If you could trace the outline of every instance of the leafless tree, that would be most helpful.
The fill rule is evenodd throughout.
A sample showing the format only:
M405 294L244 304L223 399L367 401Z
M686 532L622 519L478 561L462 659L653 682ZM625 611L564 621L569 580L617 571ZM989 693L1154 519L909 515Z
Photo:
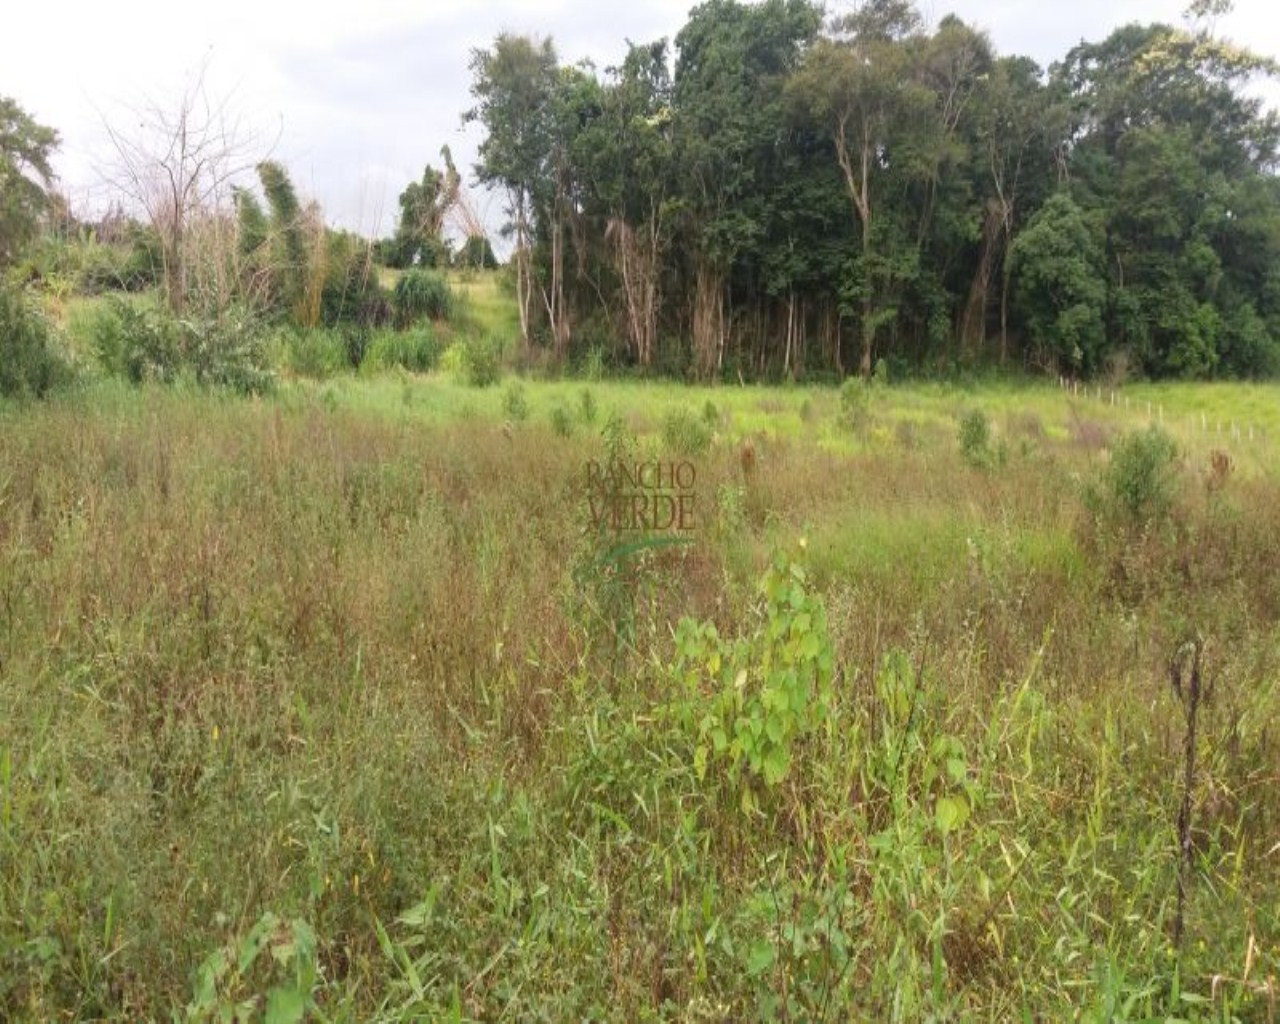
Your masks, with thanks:
M125 108L122 117L114 121L102 117L116 157L106 175L108 182L144 214L160 238L166 299L173 313L182 315L187 307L193 238L198 234L206 244L212 233L195 229L200 221L229 219L229 188L234 178L252 169L265 154L255 133L248 129L241 114L232 109L229 98L212 99L206 86L207 60L196 70L175 103L167 105L151 100ZM217 231L211 237L224 238L229 232Z

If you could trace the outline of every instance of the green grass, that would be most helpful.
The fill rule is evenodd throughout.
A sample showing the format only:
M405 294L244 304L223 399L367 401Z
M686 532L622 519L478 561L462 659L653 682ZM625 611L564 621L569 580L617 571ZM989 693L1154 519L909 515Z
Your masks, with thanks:
M205 1018L239 1004L300 999L317 1019L1266 1019L1280 963L1280 776L1272 734L1280 703L1280 464L1266 418L1274 387L1129 387L1130 409L1045 387L905 385L876 390L858 428L844 421L837 389L523 380L528 417L506 424L505 381L480 389L441 371L287 380L266 400L97 380L46 404L0 405L0 1018L16 1020ZM687 546L641 547L619 566L613 538L591 526L586 464L609 457L605 423L616 416L642 458L665 458L663 422L676 409L705 420L708 401L716 410L710 449L695 456L698 527ZM715 748L704 725L728 707L772 715L759 687L797 692L785 669L830 646L830 711L802 728L772 719L789 768L775 784ZM1118 434L1145 426L1148 396L1181 444L1171 511L1148 522L1125 520L1106 498L1108 454ZM1202 635L1215 692L1200 716L1185 942L1172 949L1185 717L1166 668L1185 638ZM1180 420L1197 411L1253 410L1256 438L1205 436ZM985 469L961 459L958 422L975 407L991 418L993 455ZM683 615L742 641L716 663L673 639ZM757 589L776 556L805 567L805 595ZM468 300L487 331L503 330L480 296ZM1229 450L1235 469L1214 480L1212 449Z

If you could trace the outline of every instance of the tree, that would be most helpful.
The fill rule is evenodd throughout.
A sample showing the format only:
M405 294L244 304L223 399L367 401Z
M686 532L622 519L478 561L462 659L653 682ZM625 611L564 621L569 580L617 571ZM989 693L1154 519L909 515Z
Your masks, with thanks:
M256 161L248 158L255 141L247 136L227 100L213 101L205 87L206 66L201 66L172 108L149 101L126 112L127 120L137 128L126 130L121 122L104 124L116 154L115 164L106 174L112 184L143 211L160 238L166 300L173 313L183 315L188 301L191 230L197 218L217 216L235 177L251 169Z
M874 0L837 24L841 38L823 38L813 48L788 86L797 105L830 134L857 224L860 249L844 285L843 294L858 311L861 338L859 372L869 378L877 330L895 318L898 311L882 302L904 267L894 254L891 221L881 225L878 206L890 172L898 172L897 155L911 151L906 136L935 103L931 91L920 82L912 60L911 39L919 30L919 16L911 5L890 0ZM909 163L900 169L907 174L920 170Z
M772 201L768 181L774 176L787 131L783 88L821 24L819 10L807 0L770 0L752 5L730 0L709 0L692 11L688 22L675 39L678 52L673 85L673 147L687 278L692 278L691 329L694 369L701 377L722 371L734 312L728 285L735 271L758 261Z
M982 242L960 332L961 344L984 337L990 291L998 267L1000 271L999 306L999 360L1003 365L1008 359L1008 328L1012 262L1008 256L1015 233L1025 219L1024 207L1032 208L1044 193L1049 166L1047 157L1055 140L1055 110L1041 81L1041 69L1027 57L1007 57L996 60L976 107L976 155L983 199Z
M12 262L23 245L35 235L41 215L48 206L53 177L50 159L60 140L57 132L36 122L12 99L0 96L0 269Z
M671 134L671 81L667 61L666 40L650 44L631 46L620 68L608 69L612 79L600 95L600 112L577 137L573 156L580 169L590 196L591 210L604 224L604 239L617 281L625 335L631 354L642 368L651 366L657 350L663 248L672 159Z
M1015 241L1012 252L1014 285L1031 342L1041 350L1050 368L1057 369L1064 363L1077 372L1088 372L1097 368L1105 339L1103 316L1106 302L1106 284L1101 247L1088 228L1081 210L1066 192L1058 192L1047 201Z
M473 76L471 91L478 104L464 115L464 122L481 122L487 134L480 146L476 174L482 184L499 186L506 191L510 233L514 235L515 246L512 258L516 268L518 305L523 344L530 344L534 294L533 251L536 194L548 179L551 148L549 106L557 74L557 57L551 39L537 40L502 32L489 50L474 49L469 63Z
M421 182L411 182L399 196L401 217L393 243L393 266L404 267L419 265L429 267L446 265L448 261L448 248L443 235L447 215L459 198L461 179L453 163L448 146L442 148L446 169L442 172L426 165Z

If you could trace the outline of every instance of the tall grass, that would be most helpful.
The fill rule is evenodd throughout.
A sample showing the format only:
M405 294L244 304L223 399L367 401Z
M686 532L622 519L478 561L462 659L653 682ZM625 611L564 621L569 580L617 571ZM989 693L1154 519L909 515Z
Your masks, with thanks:
M621 581L631 588L627 656L600 657L599 545L584 495L587 462L607 453L596 418L556 431L551 410L580 407L581 385L526 383L527 417L504 426L503 389L392 376L291 385L269 400L146 386L97 385L37 407L0 405L0 1017L17 1020L194 1018L306 982L305 1000L327 1019L674 1018L865 1019L1268 1018L1280 965L1277 756L1280 490L1270 459L1207 488L1203 452L1183 450L1166 515L1151 527L1114 524L1087 496L1108 483L1106 451L1079 442L1060 396L885 388L869 399L865 439L850 435L835 391L717 390L714 438L693 455L699 523L692 546L640 549ZM784 777L735 774L707 751L706 716L768 676L829 643L834 660L828 713L791 743ZM1166 668L1191 633L1202 636L1214 697L1201 711L1184 942L1173 948L1185 715ZM704 408L709 392L596 382L591 403L633 433L639 458L665 457L664 414ZM743 645L733 673L681 661L674 637L684 615ZM781 616L757 581L787 551L825 615ZM986 408L1008 458L991 468L962 460L955 424L976 403ZM753 472L745 476L737 439L754 437ZM282 955L241 957L259 941ZM909 448L894 426L920 424Z

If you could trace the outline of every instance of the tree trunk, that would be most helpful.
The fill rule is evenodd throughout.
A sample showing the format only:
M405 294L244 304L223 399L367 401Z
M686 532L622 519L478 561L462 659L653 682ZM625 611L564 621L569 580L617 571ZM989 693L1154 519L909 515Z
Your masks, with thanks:
M693 340L695 369L699 377L706 378L722 363L724 339L723 334L723 284L720 276L703 261L699 265L695 275L695 290L693 302Z

